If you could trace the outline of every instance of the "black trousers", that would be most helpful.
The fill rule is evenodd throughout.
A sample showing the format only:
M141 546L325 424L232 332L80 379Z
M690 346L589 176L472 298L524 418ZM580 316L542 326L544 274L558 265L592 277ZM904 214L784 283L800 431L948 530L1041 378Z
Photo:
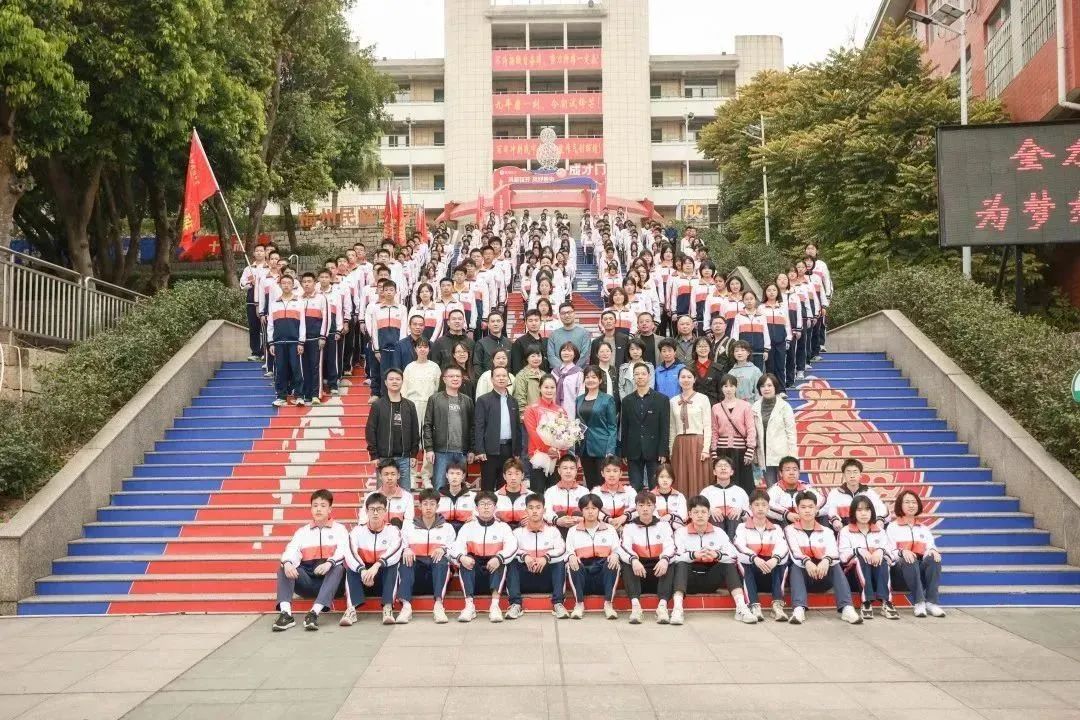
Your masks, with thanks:
M601 465L603 458L597 457L581 456L580 460L586 485L591 490L602 483L601 470Z
M714 594L722 587L731 592L742 592L742 581L734 563L717 563L674 563L674 590L686 594Z
M641 559L646 571L646 578L640 578L634 574L632 565L623 562L622 572L624 587L629 598L638 600L643 592L653 592L662 600L670 600L674 590L675 569L679 563L670 563L667 572L658 579L653 572L658 561L654 559Z
M513 456L511 441L500 444L500 454L496 455L489 454L481 466L481 490L494 491L501 485L503 464Z

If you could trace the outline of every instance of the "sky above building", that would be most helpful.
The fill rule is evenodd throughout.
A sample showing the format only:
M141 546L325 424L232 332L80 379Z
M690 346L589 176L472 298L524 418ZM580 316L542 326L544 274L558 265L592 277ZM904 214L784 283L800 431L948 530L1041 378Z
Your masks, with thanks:
M805 64L824 59L830 49L861 44L880 4L880 0L828 0L821 2L797 0L650 0L650 51L654 54L706 54L734 51L734 35L771 34L783 37L786 65ZM444 57L443 0L359 0L350 15L350 23L356 39L364 45L376 45L376 57L399 58Z

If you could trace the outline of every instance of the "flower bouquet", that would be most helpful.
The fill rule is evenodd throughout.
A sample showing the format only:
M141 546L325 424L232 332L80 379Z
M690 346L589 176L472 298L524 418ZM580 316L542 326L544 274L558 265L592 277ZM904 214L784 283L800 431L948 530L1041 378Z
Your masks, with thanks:
M541 441L564 454L584 439L586 427L578 420L569 418L566 414L552 412L544 415L538 424L536 429ZM546 475L554 474L557 460L545 452L535 452L530 459L531 466L543 469Z

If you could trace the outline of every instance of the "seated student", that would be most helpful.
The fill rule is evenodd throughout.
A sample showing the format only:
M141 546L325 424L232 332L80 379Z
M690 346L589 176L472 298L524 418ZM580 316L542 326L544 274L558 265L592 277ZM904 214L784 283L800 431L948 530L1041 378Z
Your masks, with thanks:
M556 470L559 479L556 484L548 488L544 493L546 509L546 520L560 529L565 534L567 530L577 524L580 516L579 503L580 499L589 493L585 486L578 484L578 466L576 458L572 455L566 454L559 459Z
M275 632L285 631L295 625L291 604L294 594L315 599L312 609L305 616L304 625L306 630L318 630L318 614L331 606L341 582L347 538L347 531L343 525L330 519L334 496L329 490L321 489L311 493L310 504L312 521L297 530L283 552L277 574L277 607L279 614L272 627Z
M384 625L395 624L392 608L402 550L402 538L400 529L389 522L386 497L381 493L375 492L365 499L366 522L355 526L349 533L345 564L346 594L348 607L339 624L348 627L357 621L356 609L365 602L365 585L373 593L380 593L382 602L382 621Z
M767 492L770 500L769 519L783 526L797 522L800 516L796 504L797 497L801 493L808 493L816 499L818 506L818 514L823 504L823 498L816 490L800 480L800 468L799 461L792 456L782 458L778 467L779 477L776 483L769 487Z
M733 537L737 527L749 514L749 499L745 490L737 485L733 484L734 470L728 457L720 456L713 461L713 469L714 483L703 488L700 494L710 502L712 521L724 530L729 537Z
M524 486L524 466L518 458L510 458L504 462L502 470L504 485L496 491L497 501L496 516L500 521L505 522L512 527L516 527L524 522L527 514L526 502L530 493Z
M419 494L420 516L403 530L404 547L401 560L398 566L398 596L402 602L402 608L396 620L397 624L405 624L412 618L411 602L416 587L422 588L421 593L426 595L428 586L434 599L433 620L440 625L449 621L443 603L449 576L449 552L456 538L454 528L437 512L441 499L438 492L430 488L425 488Z
M736 566L738 553L725 532L711 522L711 504L707 498L699 495L689 499L689 522L675 531L674 540L676 551L674 570L674 605L671 617L671 624L680 625L683 621L683 601L686 594L716 594L722 586L731 596L736 608L735 619L746 624L756 624L759 619L748 605L743 592L743 584Z
M785 537L790 553L789 581L793 610L788 623L799 625L806 621L805 613L808 603L808 589L821 592L831 587L835 598L836 607L844 621L853 624L861 624L863 620L853 607L850 590L839 561L839 553L834 533L817 522L819 505L817 496L809 491L801 491L796 496L797 520L785 528Z
M475 517L475 494L465 483L467 470L463 463L453 462L448 465L445 475L448 483L439 490L439 513L453 528L455 532L459 531L464 524Z
M476 518L463 525L457 536L452 552L452 558L460 567L460 577L465 597L465 606L458 618L458 622L471 622L476 616L474 597L478 584L491 594L489 617L491 622L503 622L503 615L500 608L500 597L506 577L507 565L514 559L517 549L515 538L509 525L494 518L497 499L493 492L483 491L476 495Z
M571 619L583 619L585 596L602 594L604 598L603 612L607 619L616 620L618 616L612 605L621 565L617 551L620 541L615 529L598 519L603 506L601 501L595 494L586 494L578 500L579 523L569 528L566 537L567 566L575 596L575 605L570 614Z
M938 604L942 556L936 547L931 529L917 521L923 510L922 499L910 490L903 490L897 496L894 507L895 520L887 528L887 533L898 550L898 555L895 570L901 577L908 590L915 617L945 617L945 612Z
M635 519L624 526L619 552L623 567L624 587L631 601L630 624L639 624L643 621L640 597L646 584L658 597L656 619L659 624L667 624L669 620L668 603L672 598L674 575L670 567L675 555L674 536L671 524L659 520L655 515L655 499L649 491L641 491L635 498Z
M688 516L687 499L681 492L673 488L674 480L673 470L669 464L660 465L656 474L656 484L652 491L656 501L656 515L661 519L672 524L673 529L686 523Z
M870 500L874 508L877 519L887 523L888 510L876 491L862 482L863 474L863 464L856 459L848 458L842 465L841 485L830 490L823 509L823 514L835 531L839 532L849 521L848 513L853 499L859 496L865 496Z
M527 514L526 522L513 530L517 545L517 558L508 565L507 583L510 606L507 612L507 619L516 619L522 615L522 593L551 593L552 613L557 619L564 619L570 616L564 605L566 572L564 563L566 552L564 539L558 529L544 521L545 508L543 496L534 493L529 495L526 502Z
M415 501L413 495L399 486L400 473L395 460L388 458L384 458L378 462L377 471L377 490L367 495L363 504L358 513L358 521L361 525L367 522L366 511L366 499L377 493L383 495L386 512L387 521L399 529L412 523L415 512Z
M857 496L851 503L849 514L849 523L840 530L838 538L838 549L841 564L845 569L849 584L854 593L856 585L862 594L861 614L863 619L874 619L872 603L876 600L882 602L884 618L892 620L899 620L899 615L891 600L891 587L890 568L897 556L897 550L878 518L872 501L867 496Z
M592 493L599 497L604 505L599 519L615 528L621 528L631 517L634 512L636 493L633 487L622 483L622 468L620 460L613 456L608 456L604 459L601 471L603 482L599 485L592 489Z
M740 556L740 567L743 577L743 583L753 614L760 620L765 620L758 600L760 584L770 585L773 599L772 612L774 620L782 622L789 620L784 605L784 583L787 575L788 549L783 529L768 519L769 497L765 490L757 489L750 496L751 515L736 528L733 543Z

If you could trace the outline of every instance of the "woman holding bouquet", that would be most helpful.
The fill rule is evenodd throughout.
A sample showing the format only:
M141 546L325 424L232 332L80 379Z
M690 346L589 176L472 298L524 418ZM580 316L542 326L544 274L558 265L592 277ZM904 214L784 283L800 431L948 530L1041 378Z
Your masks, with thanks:
M601 464L604 458L615 453L618 430L617 412L614 398L601 387L604 373L599 367L591 365L586 367L583 374L584 382L584 393L576 398L577 417L585 426L585 437L580 446L580 458L586 484L591 489L601 484Z
M540 397L536 402L528 406L523 415L523 421L527 437L527 453L532 465L530 476L530 491L541 492L554 483L554 466L563 452L544 441L537 429L539 424L550 414L567 416L566 411L556 401L556 380L550 375L545 375L540 382ZM543 464L536 462L537 456L547 455L551 461Z

